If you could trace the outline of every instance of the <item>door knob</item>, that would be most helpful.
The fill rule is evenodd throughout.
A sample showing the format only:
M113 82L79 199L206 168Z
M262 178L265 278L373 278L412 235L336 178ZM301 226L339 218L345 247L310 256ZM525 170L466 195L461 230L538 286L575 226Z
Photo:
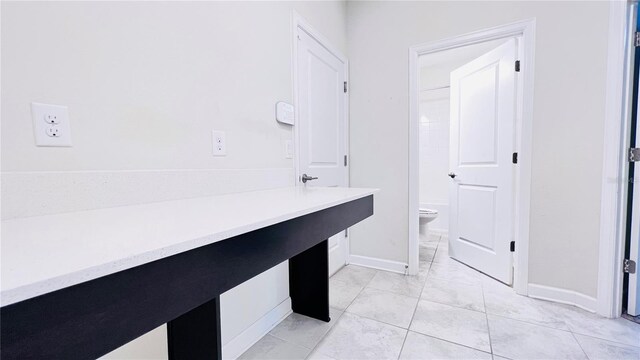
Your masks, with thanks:
M455 173L451 172L447 175L453 179L454 178L457 176Z
M304 174L301 176L301 180L304 184L305 183L308 181L315 180L319 178L317 177L313 177L306 174Z

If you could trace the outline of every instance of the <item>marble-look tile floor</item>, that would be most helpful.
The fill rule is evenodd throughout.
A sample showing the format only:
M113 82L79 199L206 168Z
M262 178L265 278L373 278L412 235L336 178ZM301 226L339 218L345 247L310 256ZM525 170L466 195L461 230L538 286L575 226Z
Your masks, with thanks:
M519 296L510 288L448 257L448 241L445 236L433 236L421 239L420 270L418 276L408 276L356 266L346 266L330 279L331 322L327 323L293 313L243 354L239 359L355 359L585 359L627 359L640 360L640 325L624 319L607 319L577 308Z

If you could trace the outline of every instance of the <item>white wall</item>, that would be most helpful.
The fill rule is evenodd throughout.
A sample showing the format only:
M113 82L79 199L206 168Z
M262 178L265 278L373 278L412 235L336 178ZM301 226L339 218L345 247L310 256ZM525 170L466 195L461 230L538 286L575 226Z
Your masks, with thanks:
M350 96L351 122L351 185L381 188L372 220L352 231L351 248L353 254L407 262L408 155L408 48L413 45L445 38L524 19L536 18L536 56L533 136L529 281L538 284L572 290L595 298L597 285L599 225L607 43L609 6L607 2L348 2L348 34L352 89Z
M137 203L293 185L293 161L285 158L284 141L292 138L291 128L275 123L274 106L277 101L292 102L291 51L291 11L295 9L346 54L345 3L329 2L1 2L2 35L1 124L2 215L4 219ZM223 342L227 345L252 324L288 298L287 265L283 264L222 295ZM32 101L69 106L73 148L35 148L29 105ZM165 358L166 352L165 329L161 328L111 354L111 358ZM211 129L227 131L227 157L212 157Z

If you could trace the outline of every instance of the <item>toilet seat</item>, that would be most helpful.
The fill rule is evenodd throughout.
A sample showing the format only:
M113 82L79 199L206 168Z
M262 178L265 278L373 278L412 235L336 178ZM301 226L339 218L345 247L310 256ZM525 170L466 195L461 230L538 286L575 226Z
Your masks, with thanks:
M419 213L425 215L437 215L438 213L438 211L437 210L429 209L419 209Z

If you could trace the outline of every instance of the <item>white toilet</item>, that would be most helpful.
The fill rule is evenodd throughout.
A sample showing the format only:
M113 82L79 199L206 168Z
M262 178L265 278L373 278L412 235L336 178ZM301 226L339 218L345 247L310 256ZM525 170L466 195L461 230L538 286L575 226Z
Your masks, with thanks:
M428 224L434 220L438 217L438 211L436 210L429 209L423 208L419 208L419 231L421 235L428 235Z

